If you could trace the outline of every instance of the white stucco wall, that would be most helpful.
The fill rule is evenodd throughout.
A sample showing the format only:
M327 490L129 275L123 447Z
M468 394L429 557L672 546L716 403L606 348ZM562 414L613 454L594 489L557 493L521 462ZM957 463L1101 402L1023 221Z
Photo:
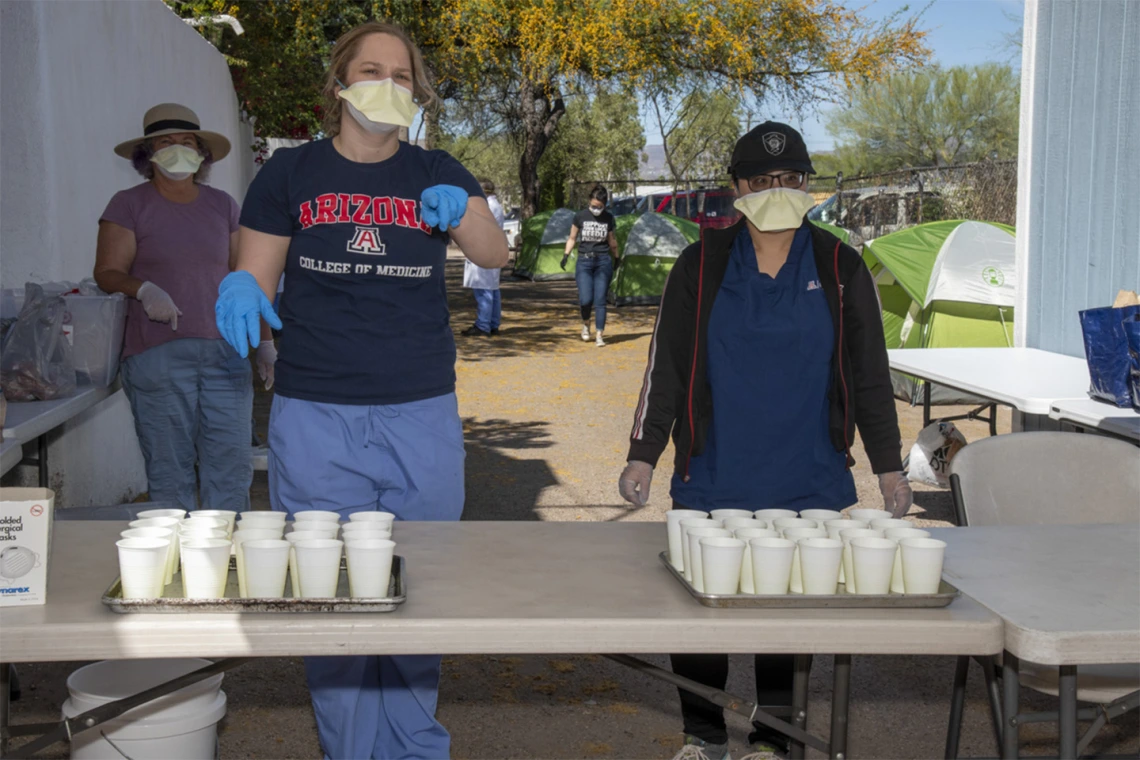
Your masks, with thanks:
M1022 280L1017 307L1015 344L1084 357L1078 310L1110 305L1118 289L1140 289L1140 55L1140 3L1133 0L1026 0L1024 21L1017 233L1018 265Z
M0 1L0 68L5 76L0 91L0 285L20 288L25 281L79 280L92 274L98 218L112 195L141 181L128 162L111 152L116 143L142 135L142 116L149 107L162 102L179 102L196 111L204 128L223 133L235 146L231 155L213 167L209 183L232 194L240 203L253 172L250 129L242 123L227 64L216 50L158 0L56 0L52 2ZM57 503L66 506L116 503L145 490L146 482L129 408L121 391L53 436L49 453L54 484L61 488Z

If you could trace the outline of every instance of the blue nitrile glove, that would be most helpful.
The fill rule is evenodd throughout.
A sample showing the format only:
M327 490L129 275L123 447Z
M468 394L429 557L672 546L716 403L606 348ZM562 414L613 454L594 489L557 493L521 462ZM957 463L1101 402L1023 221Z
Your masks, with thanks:
M243 358L247 356L249 347L258 347L260 340L260 325L259 318L263 318L274 329L282 329L282 323L252 274L246 271L235 271L226 276L219 286L219 296L215 306L216 324L222 336Z
M431 227L437 227L442 231L446 232L449 227L458 227L467 207L468 193L461 188L453 185L440 184L425 189L421 196L421 219Z

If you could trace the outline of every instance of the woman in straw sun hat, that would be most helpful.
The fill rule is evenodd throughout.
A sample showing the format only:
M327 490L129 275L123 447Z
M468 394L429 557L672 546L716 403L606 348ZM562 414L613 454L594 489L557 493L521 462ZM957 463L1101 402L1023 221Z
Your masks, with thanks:
M219 133L202 129L197 115L184 105L168 103L151 107L143 117L142 135L116 145L114 153L129 160L145 181L115 194L100 217L94 277L106 293L123 293L130 299L123 349L122 379L133 413L147 472L150 497L192 510L201 502L217 509L248 510L252 465L249 453L253 388L249 364L220 337L213 315L218 284L234 268L239 206L226 192L202 184L212 164L230 153L230 142ZM260 370L271 374L274 359L272 341L265 341L258 356Z

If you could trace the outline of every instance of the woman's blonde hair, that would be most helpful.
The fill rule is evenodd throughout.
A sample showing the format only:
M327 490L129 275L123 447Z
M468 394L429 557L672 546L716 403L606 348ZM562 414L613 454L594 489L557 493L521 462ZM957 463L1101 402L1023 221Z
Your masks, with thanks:
M339 133L343 101L337 97L338 79L342 82L346 81L349 63L357 56L363 38L373 34L387 34L400 39L407 47L412 64L413 96L420 107L426 109L434 103L436 96L428 78L422 55L417 46L399 25L384 22L370 21L354 28L343 35L334 43L329 67L322 90L323 106L322 129L326 136L333 137Z

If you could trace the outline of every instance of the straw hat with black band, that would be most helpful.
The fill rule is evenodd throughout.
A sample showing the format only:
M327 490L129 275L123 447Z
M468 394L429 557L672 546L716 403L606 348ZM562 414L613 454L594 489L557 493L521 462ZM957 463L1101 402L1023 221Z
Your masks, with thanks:
M146 140L165 135L187 133L193 133L205 142L214 162L219 161L229 153L231 146L227 138L218 133L200 129L199 117L190 109L179 104L167 103L154 106L145 113L143 120L143 136L121 143L114 148L114 152L119 156L130 159L137 146Z

